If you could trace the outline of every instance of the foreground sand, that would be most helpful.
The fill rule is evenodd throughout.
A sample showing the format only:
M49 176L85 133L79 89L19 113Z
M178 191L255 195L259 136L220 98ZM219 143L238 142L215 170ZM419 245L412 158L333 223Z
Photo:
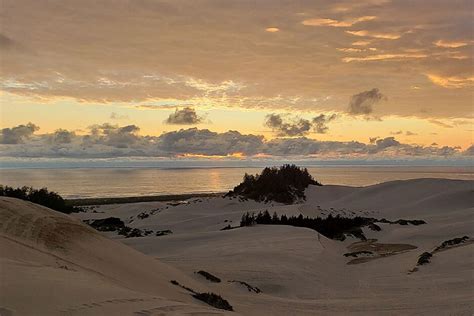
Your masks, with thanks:
M474 248L471 242L435 254L430 263L411 273L421 253L432 250L446 240L466 235L474 238L474 182L437 179L420 179L390 182L362 188L337 186L309 187L306 192L307 202L294 205L267 204L226 198L200 198L175 206L162 202L104 205L84 213L74 214L77 220L22 201L4 198L0 200L1 242L1 261L0 314L25 315L193 315L225 314L194 299L185 291L168 283L172 279L200 291L210 291L220 294L231 303L235 310L231 314L258 315L471 315L474 311ZM382 231L363 230L370 241L365 244L351 238L343 242L328 239L309 229L286 226L258 226L221 231L226 225L237 226L244 211L259 212L260 209L290 215L326 216L330 213L348 216L361 215L392 220L403 219L422 219L428 223L421 226L380 224ZM173 231L172 235L131 238L123 238L114 233L105 233L105 237L81 224L79 220L111 217L121 217L129 227L144 229ZM375 247L383 253L389 251L390 255L349 265L350 259L343 255L353 249L366 249L361 247ZM222 279L222 283L212 283L193 272L203 269ZM260 293L253 292L234 280L245 282L260 289Z

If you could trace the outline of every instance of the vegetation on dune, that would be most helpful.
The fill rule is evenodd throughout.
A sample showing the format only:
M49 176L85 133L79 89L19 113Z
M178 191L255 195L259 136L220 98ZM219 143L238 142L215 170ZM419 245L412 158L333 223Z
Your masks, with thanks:
M425 265L426 264L430 263L432 258L433 258L434 254L440 251L447 250L454 247L464 244L472 240L469 236L462 236L464 237L459 237L444 241L431 252L425 252L420 255L418 260L417 262L417 266ZM415 268L410 271L411 272L415 272L419 269L415 267Z
M254 286L252 286L248 283L243 281L234 280L230 280L229 283L238 283L245 287L246 287L249 292L253 292L259 294L257 293L261 293L261 291L258 287Z
M174 280L169 281L174 285L178 286L192 293L192 296L197 299L204 302L213 307L220 309L231 311L233 311L233 308L228 301L223 298L219 295L214 293L208 292L210 293L201 293L197 292L190 288L181 284L178 281Z
M173 233L169 230L159 231L155 232L151 230L147 229L143 229L133 228L125 225L125 224L121 219L114 217L107 217L109 218L83 220L83 222L87 224L93 228L99 231L106 232L116 232L126 238L139 237L144 237L153 234L156 236L161 236Z
M368 255L373 255L373 252L369 251L362 250L364 251L358 251L347 253L344 254L345 257L356 257Z
M242 182L225 196L239 196L253 200L266 202L273 201L287 204L291 204L300 199L305 199L304 190L310 185L322 185L309 174L306 168L300 168L295 165L291 165L287 164L280 167L265 168L261 174L251 175L245 174Z
M454 246L464 243L470 239L469 236L465 236L461 237L455 238L448 240L444 241L441 245L435 248L433 252L435 252Z
M85 224L86 223L95 229L99 231L116 231L122 229L126 227L124 223L120 218L112 217L107 217L109 218L98 219L84 220Z
M206 278L208 281L216 283L220 283L221 281L221 279L215 276L210 273L203 270L200 270L196 272L195 273L200 275Z
M289 217L285 215L279 216L275 213L271 216L267 210L263 212L259 212L256 216L254 213L245 213L242 217L241 222L241 226L251 226L255 224L278 225L287 225L299 227L304 227L312 229L331 239L344 240L346 235L351 235L366 241L366 239L361 229L362 226L366 226L374 221L373 219L361 217L347 218L339 216L340 215L334 216L330 215L326 218L316 217L317 218L303 217L303 215Z
M417 263L418 267L420 265L423 265L429 263L433 255L429 252L425 252L420 255L418 260Z
M353 236L362 240L367 240L361 228L366 226L371 229L379 232L382 229L374 223L383 223L405 225L409 223L413 225L420 225L426 223L422 220L406 220L402 219L394 221L390 221L385 219L380 220L375 218L363 217L343 217L339 215L334 216L330 215L325 218L317 217L315 218L305 217L301 214L298 216L289 216L283 215L279 216L275 211L272 216L267 210L257 214L248 212L242 215L240 227L251 226L256 224L273 225L287 225L299 227L304 227L312 229L331 239L344 240L347 236Z
M12 197L32 202L52 209L64 213L70 213L80 211L80 209L74 207L66 204L65 200L61 197L58 193L50 191L49 192L47 188L35 189L34 188L25 186L20 188L15 188L7 186L0 185L0 196Z
M210 293L199 293L193 294L193 297L206 303L211 306L215 307L216 308L231 311L233 311L233 308L228 301L223 298L219 295L212 293L208 292Z

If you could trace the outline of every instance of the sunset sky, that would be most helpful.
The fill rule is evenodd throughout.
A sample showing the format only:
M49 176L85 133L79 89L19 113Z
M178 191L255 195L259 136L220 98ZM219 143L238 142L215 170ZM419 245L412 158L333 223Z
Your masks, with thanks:
M294 0L230 1L130 0L96 1L89 0L73 1L3 0L1 4L0 52L1 156L5 158L37 157L58 158L165 157L299 157L316 159L337 158L464 158L473 155L473 28L473 1L439 0L298 1Z

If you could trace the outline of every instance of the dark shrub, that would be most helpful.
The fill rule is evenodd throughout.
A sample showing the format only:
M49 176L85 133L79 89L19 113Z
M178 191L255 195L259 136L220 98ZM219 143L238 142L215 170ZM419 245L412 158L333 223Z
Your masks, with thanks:
M125 225L123 221L119 218L113 217L109 217L109 218L90 220L85 221L86 223L95 229L99 231L116 231L125 228Z
M170 230L160 230L162 231L157 231L155 235L158 236L163 236L168 235L174 233Z
M233 311L233 307L229 304L229 302L221 297L221 296L214 293L199 293L188 287L179 283L179 282L175 280L171 280L170 282L174 285L178 286L186 290L191 293L193 297L206 303L209 305L219 309L225 309L223 310Z
M444 241L440 246L436 247L434 251L438 251L450 246L459 245L457 244L465 243L470 238L467 236L462 236L464 237L459 237L452 239Z
M221 296L214 293L195 293L197 294L193 294L193 297L206 303L209 305L214 307L220 309L231 311L233 311L233 307L230 305L228 301L221 297Z
M261 290L257 287L256 286L252 286L246 282L242 281L234 280L230 280L229 283L238 283L246 287L249 292L253 292L259 294L257 293L261 293Z
M203 276L204 277L208 280L215 283L220 283L221 281L221 279L205 271L201 270L198 271L194 273L196 273Z
M425 252L420 255L418 260L417 265L422 265L426 264L430 262L430 258L432 257L432 254L428 252Z
M305 198L304 191L310 184L315 185L321 185L319 182L315 181L306 168L300 168L294 165L284 165L278 168L277 167L265 168L260 175L251 175L245 174L243 181L225 196L238 196L263 202L274 201L287 204L293 204L296 200Z
M377 225L374 223L370 223L368 226L371 230L376 231L381 231L381 227Z
M347 257L356 257L356 258L361 255L371 255L374 253L370 251L357 251L355 252L345 253L344 256Z

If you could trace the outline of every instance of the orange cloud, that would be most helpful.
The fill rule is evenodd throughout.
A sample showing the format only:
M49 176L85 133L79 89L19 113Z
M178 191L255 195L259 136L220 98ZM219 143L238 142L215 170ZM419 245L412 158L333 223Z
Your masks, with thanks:
M468 44L467 42L459 41L451 41L439 40L435 42L432 43L435 45L439 47L446 48L457 48L467 46Z
M309 19L302 21L302 24L306 26L322 26L343 27L349 27L360 22L370 21L376 19L376 17L374 16L363 16L361 17L342 21L326 18L317 18Z
M359 31L346 31L346 33L356 36L363 37L371 37L375 38L384 39L395 40L400 38L402 34L394 33L386 33L372 32L365 30L361 30Z
M370 42L372 41L355 41L357 42L353 42L352 45L355 46L366 46L372 43Z
M455 76L448 76L444 77L439 75L431 74L427 74L428 79L433 83L439 86L446 88L462 88L472 86L474 83L474 77L464 77L466 78Z
M275 27L269 27L264 30L271 33L279 32L280 30L279 28Z
M418 58L424 58L428 57L428 55L420 53L418 54L381 54L362 57L346 57L342 59L344 62L363 61L371 61L397 59Z

